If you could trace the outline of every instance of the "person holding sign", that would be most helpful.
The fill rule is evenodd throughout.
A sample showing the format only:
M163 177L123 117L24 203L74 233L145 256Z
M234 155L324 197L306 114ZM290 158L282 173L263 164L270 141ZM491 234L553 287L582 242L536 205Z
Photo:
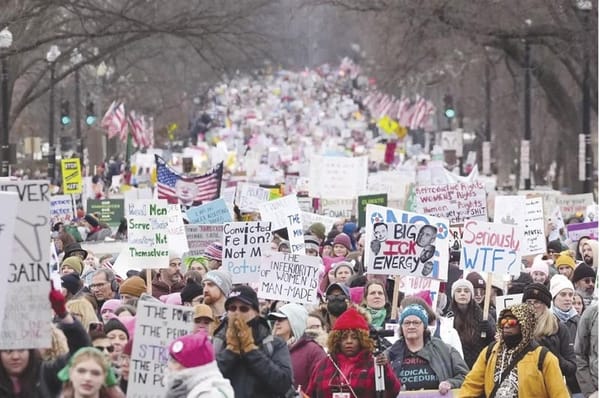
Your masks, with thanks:
M213 341L218 365L224 377L229 379L234 389L236 398L279 398L292 389L292 369L289 351L286 343L280 337L272 336L268 322L263 318L259 316L259 302L256 292L248 286L243 285L232 289L225 303L227 313L226 317L216 331Z
M376 398L375 367L373 355L374 344L369 335L369 326L364 316L354 308L349 308L337 319L329 336L328 343L329 354L318 363L313 371L306 393L310 398ZM398 395L401 386L389 363L383 366L383 376L385 383L385 398L394 398Z

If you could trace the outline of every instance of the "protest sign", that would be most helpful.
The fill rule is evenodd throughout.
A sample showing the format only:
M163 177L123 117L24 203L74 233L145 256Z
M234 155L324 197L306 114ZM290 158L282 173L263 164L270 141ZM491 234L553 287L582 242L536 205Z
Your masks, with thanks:
M563 240L567 239L565 224L559 207L555 206L549 214L548 219L548 242L559 239Z
M366 232L365 241L368 246L365 250L365 265L369 274L398 275L410 275L421 276L443 280L447 280L448 260L449 225L448 221L437 217L422 215L375 205L368 204L366 211Z
M586 213L587 206L594 204L593 193L585 193L581 194L577 194L569 195L561 194L555 198L556 204L560 209L563 216L566 219L573 217L578 213L585 215Z
M327 232L331 230L336 221L335 218L325 216L314 213L306 212L302 212L301 215L302 216L303 228L307 231L311 225L315 223L322 223L325 227L325 231Z
M523 228L523 237L521 254L522 256L533 255L542 253L546 253L546 246L545 225L543 209L543 202L542 198L527 198L525 201L525 214Z
M169 225L169 208L166 200L159 199L155 200L140 200L133 202L129 202L126 209L128 224L128 248L130 253L132 265L137 265L143 268L161 268L168 265L169 257L168 233Z
M312 213L314 209L313 208L313 199L309 197L305 196L297 196L298 204L300 208L300 210L304 212L308 212Z
M321 198L319 201L319 206L318 213L324 215L328 217L337 218L342 218L349 219L356 213L355 209L356 203L356 199L337 199Z
M549 217L551 213L554 209L556 205L556 199L561 195L560 191L553 190L549 189L545 190L540 189L536 190L526 190L518 191L517 194L524 196L528 198L536 197L540 197L543 199L543 203L544 213L545 217Z
M320 278L323 271L322 261L320 257L278 252L271 252L262 257L260 276L259 280L258 297L265 299L280 300L302 304L318 304L317 294Z
M362 227L365 226L365 222L366 204L373 204L383 206L387 206L387 193L381 194L374 194L370 195L358 196L358 225Z
M511 306L516 304L520 304L522 301L523 294L514 294L510 295L496 296L495 300L496 308L496 313L499 314L503 310Z
M520 228L515 225L483 222L474 220L467 220L464 224L462 242L462 249L460 261L460 268L464 270L465 274L473 271L500 274L508 273L513 274L520 272L521 258L521 237Z
M432 310L436 310L439 291L441 281L423 277L405 275L398 277L398 289L405 294L405 296L413 295L422 291L429 291L432 301Z
M420 186L415 187L416 211L423 214L429 214L448 219L451 224L457 224L462 222L467 219L472 219L484 221L488 221L487 214L486 191L483 183L476 180L471 182L462 182L442 185Z
M164 379L169 358L168 347L171 342L177 338L191 333L193 329L193 318L194 312L192 307L168 305L157 301L145 300L139 300L138 304L130 365L130 375L128 383L127 398L160 398L165 396L167 386Z
M71 195L55 195L50 198L50 209L51 225L53 225L60 222L65 223L69 223L73 219L74 211L73 207L73 203Z
M8 235L11 222L14 222L13 240L4 247L8 248L7 258L12 245L12 257L6 259L7 276L3 280L9 281L3 295L6 303L0 338L0 349L49 348L51 343L51 312L48 297L50 286L50 253L47 242L50 235L49 215L50 189L47 181L1 181L0 191L17 193L17 205L11 205L11 200L6 198L3 209L5 227ZM0 243L5 241L0 234ZM16 217L15 222L9 219Z
M455 251L460 251L462 246L462 234L463 224L455 224L450 226L449 243L450 250Z
M381 171L369 174L367 184L367 192L386 192L388 196L388 200L398 200L405 201L410 184L415 182L415 170L400 172L395 170L393 171Z
M570 224L566 226L567 232L568 237L571 242L577 242L580 238L584 237L588 237L595 240L598 240L598 221L592 221L594 222L576 223Z
M368 166L368 157L340 157L315 155L310 158L309 181L309 196L313 197L326 198L354 199L361 193L365 191L367 186Z
M258 211L258 206L260 203L268 201L271 194L270 190L255 184L242 183L237 185L236 196L236 202L241 210L247 212L251 212Z
M63 192L65 194L75 194L83 192L83 187L81 170L80 159L76 158L72 158L68 159L62 159L61 162L62 184Z
M100 221L108 224L111 228L115 229L119 226L121 221L124 217L124 199L116 199L94 200L87 200L87 214L95 214Z
M189 250L180 205L178 204L168 204L168 222L167 235L169 251L178 255L181 255Z
M286 228L288 232L288 237L291 252L297 254L305 254L304 235L300 209L297 199L295 195L289 195L282 198L262 203L259 206L261 216L261 220L266 221L271 223L271 227L275 231L279 229Z
M524 225L525 217L525 196L505 195L497 195L495 199L495 210L493 219L495 223L518 225Z
M0 214L0 245L4 250L0 263L0 292L6 292L9 286L9 273L12 267L13 251L14 249L13 244L15 229L16 215L19 204L18 197L14 192L0 192L0 206L3 210ZM2 326L3 323L7 296L6 294L0 294L0 331L3 331ZM2 337L0 336L1 342Z
M204 205L189 208L186 212L188 219L191 224L200 224L204 225L217 224L222 224L226 222L231 222L232 220L231 214L224 199L220 198L213 201L202 204Z
M189 224L184 226L189 249L187 253L188 256L199 256L203 255L205 248L214 242L222 242L223 232L223 225L197 225Z
M268 250L272 239L271 226L270 222L234 222L223 224L223 261L222 265L224 269L231 273L233 283L246 283L258 281L262 254Z

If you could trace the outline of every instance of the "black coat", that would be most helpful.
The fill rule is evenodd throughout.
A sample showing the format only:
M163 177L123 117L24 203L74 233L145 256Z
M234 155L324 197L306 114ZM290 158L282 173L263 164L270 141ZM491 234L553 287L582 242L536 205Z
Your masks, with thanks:
M558 332L552 335L543 337L536 340L540 345L549 349L559 360L559 365L562 372L565 377L570 377L575 375L577 368L574 350L569 331L565 325L559 322L559 328Z

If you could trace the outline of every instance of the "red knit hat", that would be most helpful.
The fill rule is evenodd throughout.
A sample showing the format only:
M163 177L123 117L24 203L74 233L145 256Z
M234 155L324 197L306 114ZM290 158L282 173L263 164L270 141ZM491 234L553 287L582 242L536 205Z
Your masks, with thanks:
M334 325L333 330L342 330L361 329L369 332L369 326L364 316L359 313L354 307L350 307L337 319Z

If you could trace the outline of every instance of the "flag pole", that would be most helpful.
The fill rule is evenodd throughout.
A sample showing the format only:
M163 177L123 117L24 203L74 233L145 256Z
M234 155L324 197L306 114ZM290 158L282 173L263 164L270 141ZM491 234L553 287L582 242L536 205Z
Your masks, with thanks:
M130 130L128 129L126 145L126 159L125 157L126 164L130 166L130 159L132 152L132 136Z

